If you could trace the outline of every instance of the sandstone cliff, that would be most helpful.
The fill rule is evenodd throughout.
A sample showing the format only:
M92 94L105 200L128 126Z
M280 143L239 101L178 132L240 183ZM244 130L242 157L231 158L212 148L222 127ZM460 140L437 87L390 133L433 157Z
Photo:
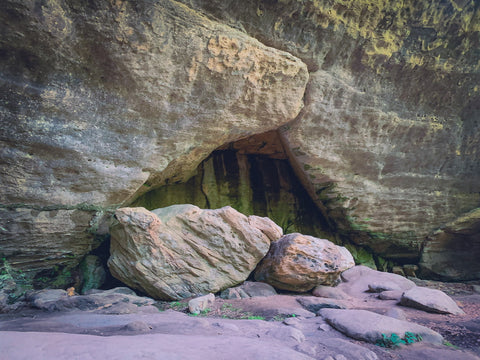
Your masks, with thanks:
M0 52L0 162L2 187L0 191L0 253L15 266L36 272L58 266L74 266L94 245L93 236L103 215L155 187L188 180L202 160L221 145L267 131L278 130L291 163L307 191L341 235L382 255L401 261L418 262L427 235L480 205L480 8L474 0L423 1L317 0L241 1L221 0L101 1L82 3L66 0L44 2L9 0L2 2ZM479 236L472 234L465 246L478 249ZM441 256L457 256L449 250Z

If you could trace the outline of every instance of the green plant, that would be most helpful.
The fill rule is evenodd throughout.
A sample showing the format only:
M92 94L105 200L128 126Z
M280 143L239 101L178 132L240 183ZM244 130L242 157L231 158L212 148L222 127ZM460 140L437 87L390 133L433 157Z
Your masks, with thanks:
M406 332L403 338L396 333L392 333L389 338L386 334L382 334L382 338L376 341L375 345L382 347L389 348L394 348L399 346L404 345L412 344L417 342L422 341L421 335L410 332Z
M248 316L244 319L253 320L265 320L265 317L260 316L256 316L253 315L249 316Z
M444 345L450 347L454 349L458 349L460 348L454 345L448 341L445 340L443 343Z
M207 309L202 310L198 313L191 313L188 315L194 317L201 316L207 316L210 311L211 313L212 309L208 308L205 308Z
M168 308L178 311L180 311L186 308L187 305L178 301L175 301L168 304Z
M297 315L293 313L288 315L283 314L279 314L275 315L272 319L274 321L283 321L288 318L293 318L297 316Z

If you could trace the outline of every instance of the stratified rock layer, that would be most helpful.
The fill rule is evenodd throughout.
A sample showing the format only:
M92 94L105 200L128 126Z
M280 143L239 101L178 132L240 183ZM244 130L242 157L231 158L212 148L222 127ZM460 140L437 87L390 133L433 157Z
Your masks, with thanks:
M299 292L308 291L318 285L334 285L338 279L341 272L355 266L353 258L346 248L338 246L327 240L316 238L311 236L294 233L283 236L277 241L273 242L267 256L264 258L255 271L255 279L259 281L264 281L279 289Z
M117 223L112 226L111 255L108 264L113 275L131 287L140 290L157 299L170 300L217 292L245 281L268 250L271 242L276 240L282 236L282 230L268 218L248 217L229 207L213 210L202 210L192 205L176 205L151 212L143 208L120 208L116 212Z

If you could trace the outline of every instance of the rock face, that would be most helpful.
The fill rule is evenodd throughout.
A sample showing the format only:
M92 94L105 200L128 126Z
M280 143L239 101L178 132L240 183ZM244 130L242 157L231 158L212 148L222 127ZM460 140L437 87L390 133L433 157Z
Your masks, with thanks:
M238 284L245 280L268 251L271 242L276 240L282 236L282 230L268 218L248 217L229 207L213 210L202 210L192 205L175 205L151 212L143 208L119 208L115 214L117 221L112 227L111 254L108 264L113 275L131 287L142 291L157 299L172 300L216 292Z
M441 279L442 280L471 280L480 278L480 263L478 254L480 253L480 207L462 216L447 224L428 237L424 247L420 263L421 267L422 275Z
M279 289L300 292L308 291L318 285L332 285L338 280L340 273L354 266L354 260L350 253L343 247L334 244L327 240L295 233L284 236L277 241L273 242L268 253L259 265L255 271L255 279L259 281L264 281Z
M249 135L275 129L294 118L303 106L302 100L308 76L306 65L290 54L264 45L245 33L211 20L176 1L162 0L154 3L142 1L138 3L101 1L84 5L50 1L37 6L35 2L6 1L0 19L2 33L0 59L0 176L1 242L2 254L15 266L36 272L64 262L63 251L72 253L79 258L68 260L76 265L92 246L92 236L85 231L91 224L93 216L127 201L136 193L141 193L153 186L188 179L201 161L219 146ZM55 237L28 231L44 221L62 228ZM38 239L42 238L38 258L32 255ZM83 229L85 241L78 241L77 229ZM93 210L78 217L78 211L85 208ZM18 227L26 236L18 236ZM18 218L29 212L24 221Z
M426 235L479 206L480 198L480 69L479 65L480 15L476 1L382 1L312 0L252 1L219 0L99 1L92 2L4 0L0 17L0 146L0 249L12 265L35 273L56 266L74 266L94 246L92 236L101 213L124 206L149 189L189 179L199 163L215 149L227 143L272 130L278 130L290 160L306 189L337 232L385 257L415 263L426 248L425 268L436 274L434 257L446 258L450 244L439 240L438 250L422 245ZM479 256L477 241L458 233L450 233L451 242ZM450 267L445 277L465 277L470 261ZM55 237L36 232L42 220L61 229Z

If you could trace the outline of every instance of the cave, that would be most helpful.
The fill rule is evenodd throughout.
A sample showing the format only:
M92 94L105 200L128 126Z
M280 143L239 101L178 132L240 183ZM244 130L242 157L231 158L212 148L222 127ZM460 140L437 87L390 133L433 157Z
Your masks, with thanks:
M300 181L290 163L277 131L270 131L226 144L212 152L198 167L195 175L185 182L167 185L151 190L136 199L130 206L135 207L144 207L149 210L185 203L192 204L201 208L214 209L229 205L244 214L268 217L282 227L284 233L297 232L322 238L326 238L337 243L341 241L326 217L312 199Z

